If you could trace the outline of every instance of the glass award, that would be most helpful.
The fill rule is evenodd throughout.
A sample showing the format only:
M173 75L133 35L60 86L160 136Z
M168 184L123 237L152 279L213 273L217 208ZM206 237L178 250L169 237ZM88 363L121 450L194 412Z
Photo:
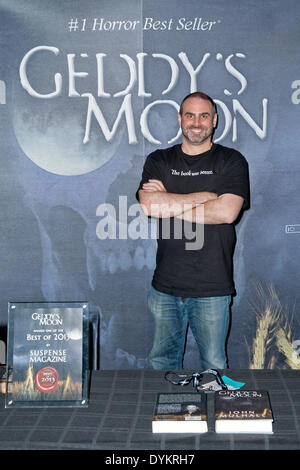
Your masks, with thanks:
M89 379L89 306L87 302L50 302L32 303L10 302L8 306L7 374L5 407L88 407Z

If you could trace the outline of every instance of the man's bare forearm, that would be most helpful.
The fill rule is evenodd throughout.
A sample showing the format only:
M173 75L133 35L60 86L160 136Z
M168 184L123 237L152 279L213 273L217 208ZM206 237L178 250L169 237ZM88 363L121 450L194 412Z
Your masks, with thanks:
M212 200L209 200L200 205L182 213L177 215L176 217L190 222L194 222L202 224L214 225L219 224L229 224L234 222L238 216L243 204L243 198L239 196L230 194L226 194Z
M139 200L146 215L159 218L165 218L176 217L194 208L203 203L217 198L217 194L210 192L199 192L184 194L169 193L165 191L151 191L139 190Z

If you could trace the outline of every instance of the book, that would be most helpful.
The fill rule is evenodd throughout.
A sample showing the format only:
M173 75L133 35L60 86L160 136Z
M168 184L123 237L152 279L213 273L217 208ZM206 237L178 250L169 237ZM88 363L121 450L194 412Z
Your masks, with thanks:
M152 433L204 433L208 431L207 422L207 398L204 392L199 392L197 393L162 393L158 394L152 424Z
M258 433L273 434L273 415L268 392L263 390L224 390L215 392L215 433Z

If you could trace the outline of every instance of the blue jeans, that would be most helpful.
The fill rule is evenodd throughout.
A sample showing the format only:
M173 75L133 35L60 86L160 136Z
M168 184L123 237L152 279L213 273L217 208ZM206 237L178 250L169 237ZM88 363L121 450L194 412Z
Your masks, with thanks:
M225 346L228 331L230 314L229 307L231 296L186 298L178 297L160 292L151 287L148 297L148 307L154 319L154 343L149 358L150 363L153 369L174 370L182 369L187 328L189 323L199 349L201 365L203 369L212 368L222 369L227 368L227 362Z

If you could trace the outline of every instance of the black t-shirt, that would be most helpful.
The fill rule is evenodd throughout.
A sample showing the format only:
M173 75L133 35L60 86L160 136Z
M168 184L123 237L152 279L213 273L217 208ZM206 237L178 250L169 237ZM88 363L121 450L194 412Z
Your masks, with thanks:
M160 227L156 263L152 284L157 290L173 295L183 297L208 297L234 294L233 269L233 254L235 242L235 229L233 224L204 224L204 243L202 248L197 250L186 250L186 240L183 236L180 240L172 237L174 225L179 219L168 219L171 224L171 235L169 239L161 236L161 225L163 221L159 219ZM249 189L248 166L245 158L236 150L217 144L213 144L210 150L199 155L188 155L183 153L179 144L170 148L157 150L148 156L144 166L140 187L151 178L161 180L168 192L184 194L204 191L213 192L219 195L227 193L238 195L244 198L243 208L247 208L249 201Z

